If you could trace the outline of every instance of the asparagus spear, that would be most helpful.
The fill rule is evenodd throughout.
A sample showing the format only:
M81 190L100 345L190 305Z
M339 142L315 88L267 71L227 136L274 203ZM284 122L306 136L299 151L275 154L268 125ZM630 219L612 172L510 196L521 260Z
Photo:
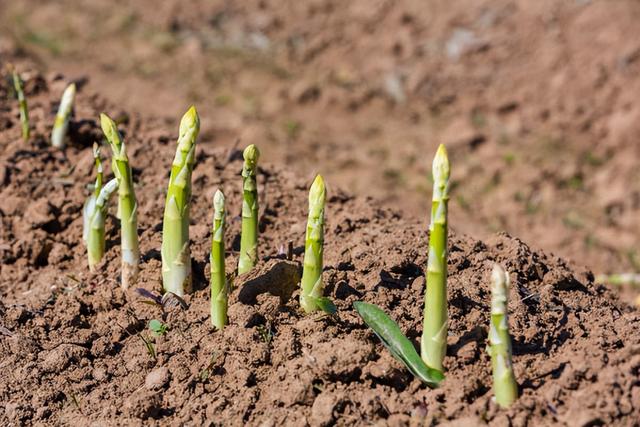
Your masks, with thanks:
M447 210L450 169L447 153L444 145L440 145L433 161L433 191L428 258L425 299L423 333L421 343L421 357L429 367L443 371L443 362L446 352L448 322L447 311L447 289L446 285L447 275Z
M238 266L238 274L242 274L251 270L257 262L258 252L258 246L257 242L258 234L258 213L259 209L258 200L256 174L257 176L257 163L259 159L260 152L254 144L247 146L243 153L244 163L242 172L243 184L243 196L241 238L240 252Z
M87 199L83 208L83 240L87 243L90 221L91 216L95 206L95 202L100 193L100 192L103 187L103 170L99 147L97 143L94 143L93 150L94 160L96 168L96 179L93 192Z
M512 364L511 338L509 334L507 308L508 304L508 292L510 284L509 276L499 265L495 264L491 276L492 281L491 318L489 336L489 346L488 350L492 358L493 385L496 402L502 407L509 407L518 397L518 386L515 379Z
M22 137L25 143L29 140L30 132L28 109L26 99L24 94L22 82L19 75L15 69L14 69L12 74L14 87L18 98L19 104L20 118L22 129Z
M69 121L75 98L76 91L76 87L74 83L71 83L65 90L62 96L58 111L55 120L51 138L52 146L61 149L65 147L65 139L67 135Z
M318 303L322 299L324 287L322 281L323 257L324 227L324 208L326 196L325 184L321 175L317 175L309 191L309 208L306 234L305 249L301 287L300 303L305 312L309 313L321 308Z
M102 130L112 149L112 169L118 182L118 193L119 199L118 210L121 227L121 254L122 278L121 282L123 289L127 289L136 282L139 271L139 262L140 256L137 229L137 202L134 190L132 173L125 145L114 121L103 113L100 117Z
M172 164L163 221L162 260L163 288L167 292L171 292L179 296L191 291L191 262L189 242L189 215L191 192L191 177L195 159L195 146L200 124L199 117L196 110L193 106L184 115L180 123L176 154Z
M227 324L227 313L228 289L226 281L225 268L225 254L224 241L225 219L225 197L221 191L217 190L213 199L214 211L212 234L212 243L210 259L211 279L211 321L213 326L220 330Z
M87 212L89 215L89 223L86 243L87 243L88 264L91 271L95 269L96 264L100 263L105 251L105 222L108 206L108 200L118 186L117 180L114 178L107 183L101 190L91 211Z

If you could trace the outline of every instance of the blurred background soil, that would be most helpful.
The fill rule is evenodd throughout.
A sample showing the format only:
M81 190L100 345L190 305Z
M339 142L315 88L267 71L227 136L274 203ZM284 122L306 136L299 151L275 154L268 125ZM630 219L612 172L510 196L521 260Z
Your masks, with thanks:
M314 0L242 1L65 0L61 1L0 1L0 55L18 57L17 66L63 73L67 79L88 79L88 86L130 114L157 117L173 126L190 103L196 104L202 118L202 133L222 146L258 144L266 159L308 178L321 171L330 183L363 195L372 195L428 222L431 160L438 143L446 144L453 162L452 228L479 238L503 229L531 244L601 273L640 272L640 177L638 136L640 132L640 3L630 0L604 1L441 1Z

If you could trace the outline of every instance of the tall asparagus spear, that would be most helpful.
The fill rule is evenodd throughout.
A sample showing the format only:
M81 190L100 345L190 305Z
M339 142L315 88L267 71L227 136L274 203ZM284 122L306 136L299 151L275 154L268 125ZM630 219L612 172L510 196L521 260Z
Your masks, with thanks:
M227 315L228 291L225 272L225 254L224 241L225 219L225 197L221 191L217 190L213 199L214 211L212 234L212 243L210 259L211 279L210 285L211 287L211 321L213 326L220 330L227 324Z
M75 98L76 90L76 85L72 82L65 90L62 96L58 111L55 120L51 138L52 146L60 149L64 148L67 134L69 121Z
M244 163L242 172L243 184L243 195L241 241L238 269L238 274L242 274L251 270L256 263L258 255L258 214L259 210L256 174L257 176L257 164L260 156L260 152L256 146L251 144L243 151Z
M306 234L305 249L301 287L300 303L305 312L309 313L318 309L318 299L322 298L324 289L322 280L323 258L324 228L324 210L326 195L325 183L321 175L317 175L309 191L309 208Z
M88 262L90 270L94 271L95 265L99 263L104 255L105 249L105 222L108 206L108 200L118 186L117 180L114 178L103 187L95 201L92 212L88 212L89 216L89 222L86 242L87 246Z
M443 371L443 362L446 352L448 326L447 305L447 211L450 169L447 153L444 145L440 145L433 161L433 190L428 259L426 285L423 333L421 343L421 357L428 366Z
M94 142L93 149L94 161L96 169L96 179L93 192L87 199L83 208L83 241L87 242L91 217L95 207L95 203L103 187L103 172L102 161L100 155L100 150L98 144Z
M133 177L125 145L114 121L103 113L100 117L102 130L111 147L112 153L112 169L118 182L118 210L121 227L121 282L123 289L127 289L136 282L139 271L139 261L140 257L137 226L137 211L138 207L133 184Z
M12 73L14 88L16 92L18 99L19 105L20 117L22 129L22 137L25 143L29 140L30 132L28 109L26 99L24 94L22 82L20 77L15 68Z
M174 293L182 297L185 292L191 292L192 281L191 270L191 262L189 242L189 220L191 189L191 177L195 159L196 138L199 132L200 122L196 109L192 106L184 115L181 120L177 145L177 150L172 165L165 207L163 224L162 261L163 286L165 291Z
M518 398L518 388L513 371L512 360L511 339L509 333L507 309L508 303L508 292L510 284L509 276L499 265L495 263L491 277L492 283L491 316L489 336L489 351L492 360L493 382L494 393L496 401L501 407L508 407Z

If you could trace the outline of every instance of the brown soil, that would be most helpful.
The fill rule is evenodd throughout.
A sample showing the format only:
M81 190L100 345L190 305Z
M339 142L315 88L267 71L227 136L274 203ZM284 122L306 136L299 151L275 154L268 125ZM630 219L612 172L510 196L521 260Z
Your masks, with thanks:
M385 307L414 342L419 339L427 243L426 224L382 206L378 200L352 196L333 184L330 173L324 280L340 311L335 318L319 315L304 316L299 313L295 281L301 261L308 181L288 171L265 163L259 176L262 199L261 265L249 277L238 279L231 299L229 328L213 333L208 320L207 276L211 199L216 188L224 188L232 216L240 212L239 151L217 145L214 136L205 132L199 140L193 180L192 239L195 293L187 297L188 309L162 310L144 303L135 293L123 294L118 285L119 253L115 218L108 219L108 251L101 274L88 274L81 237L81 209L92 174L91 142L101 139L95 119L104 110L122 117L139 198L143 289L160 290L160 229L169 166L175 150L176 128L161 121L125 114L85 88L81 90L71 131L72 143L64 152L52 150L47 143L56 100L66 81L29 74L26 85L35 129L31 144L20 141L16 102L8 100L6 83L0 86L0 255L2 262L0 273L0 392L2 425L313 425L412 425L429 424L475 425L487 422L498 425L637 425L640 414L640 315L601 285L594 284L591 272L572 268L561 259L530 248L520 240L501 233L479 241L458 232L456 221L451 232L449 270L450 331L446 381L438 391L425 388L394 360L351 309L352 301L365 300ZM515 370L523 394L510 410L500 411L491 400L490 364L485 350L489 296L487 281L493 261L508 268L513 282L510 304ZM154 338L145 324L156 317L170 326L166 335ZM237 248L239 222L235 216L226 235L228 248ZM282 260L278 255L291 239L294 247L294 262ZM237 259L233 251L227 260L230 269ZM154 345L150 354L144 340Z
M640 170L637 166L640 126L639 80L640 66L640 5L636 0L598 1L564 1L464 0L460 1L384 0L357 0L343 4L331 0L230 2L226 0L158 1L5 0L0 8L0 49L32 58L40 68L63 72L72 78L89 77L93 88L124 109L168 120L173 124L188 105L195 102L204 117L203 134L220 146L231 147L239 136L244 144L255 143L264 149L265 159L288 167L308 179L318 168L353 194L369 195L422 218L427 217L430 189L426 178L432 153L439 142L447 143L454 163L455 194L450 212L459 230L481 238L503 230L600 273L640 271Z

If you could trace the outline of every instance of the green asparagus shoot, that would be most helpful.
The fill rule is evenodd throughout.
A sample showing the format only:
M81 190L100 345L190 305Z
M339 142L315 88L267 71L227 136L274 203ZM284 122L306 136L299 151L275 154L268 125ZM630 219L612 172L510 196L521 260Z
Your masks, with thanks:
M489 336L489 352L492 360L493 384L495 399L499 406L507 408L518 398L518 388L513 371L512 360L511 339L509 333L507 309L508 303L508 295L510 283L509 276L497 263L493 269L491 279L492 283L491 316Z
M418 354L414 346L409 340L401 331L398 325L379 307L373 304L357 301L353 305L356 310L370 328L372 328L381 341L388 349L397 360L404 364L411 373L430 387L435 388L445 378L441 371L431 368L425 364Z
M447 152L444 145L440 145L433 161L433 196L430 227L428 260L426 284L423 333L421 343L421 356L425 363L433 368L443 372L443 361L446 354L448 326L447 303L447 216L447 206L449 198L449 182L450 170Z
M86 241L89 267L91 271L95 270L95 266L101 261L105 251L105 223L108 207L108 200L118 186L116 179L111 179L101 190L93 205L85 209L85 213L88 217L85 219L88 223Z
M257 262L258 254L258 236L259 230L258 213L259 211L257 181L257 164L260 156L260 152L254 144L247 146L243 153L244 163L242 172L243 184L243 194L242 217L241 235L240 252L238 266L238 274L242 274L251 270Z
M191 176L195 161L195 147L200 125L200 121L196 109L192 106L183 116L180 125L176 153L172 165L164 212L162 250L162 265L163 285L165 292L171 292L181 297L187 292L191 292L192 281L190 248L189 243L189 219L191 192Z
M121 286L126 290L137 281L139 270L139 261L140 257L137 227L137 213L138 207L133 184L133 176L126 150L125 144L115 122L104 113L100 117L102 130L111 147L112 153L112 169L118 182L118 209L121 228Z
M212 242L210 258L210 269L211 277L210 281L211 293L211 321L213 326L219 330L223 329L227 322L228 288L225 271L225 252L224 241L225 219L225 197L221 191L217 190L213 199L214 211L212 234Z
M305 248L301 286L300 303L306 313L310 313L319 309L331 314L335 313L336 308L328 298L323 296L324 288L322 280L324 232L324 211L326 196L326 190L324 181L321 175L317 175L309 191L309 208L306 233Z
M27 104L23 89L22 81L19 75L15 69L14 69L12 74L13 78L14 89L15 89L19 104L20 118L22 129L22 137L24 142L28 142L30 134L29 117Z
M64 148L67 135L69 122L75 98L76 91L76 87L74 83L71 83L65 90L62 96L58 111L55 120L51 138L52 146L60 149Z
M83 208L83 240L87 243L91 214L90 214L95 207L95 202L103 187L103 172L102 161L100 155L100 150L98 145L94 142L93 149L94 161L96 169L96 180L94 185L93 192L87 199Z

